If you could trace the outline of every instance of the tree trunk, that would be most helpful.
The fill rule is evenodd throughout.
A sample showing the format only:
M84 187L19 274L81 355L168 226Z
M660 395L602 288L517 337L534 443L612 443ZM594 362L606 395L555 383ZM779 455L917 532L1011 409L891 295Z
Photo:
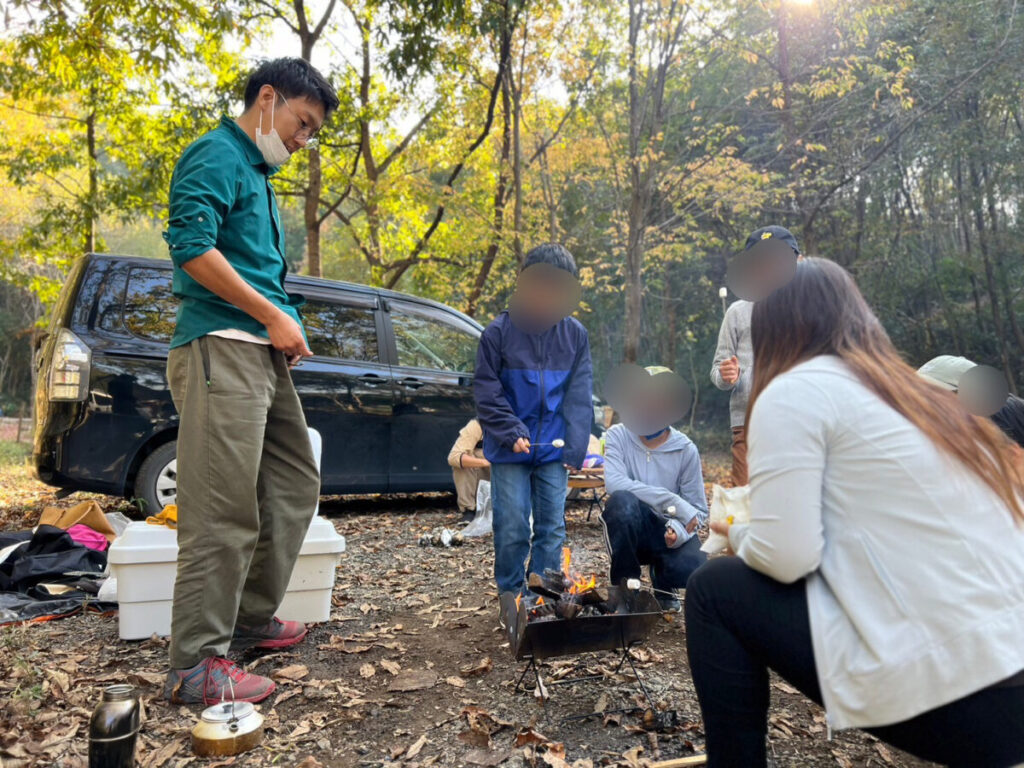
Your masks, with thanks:
M305 190L304 213L304 222L306 230L306 274L316 277L322 277L321 249L320 244L321 224L319 211L322 189L321 159L317 148L308 151L308 178ZM300 35L301 45L301 58L310 62L316 38L307 31ZM305 29L305 24L300 28Z
M503 126L498 179L493 200L493 220L491 238L467 301L466 314L475 318L483 291L502 242L505 204L508 179L507 171L511 152L511 98L507 82L510 76L507 69L501 87L503 118Z
M524 256L522 241L523 226L522 203L522 174L523 170L521 141L522 93L523 86L522 81L525 59L527 40L527 23L524 19L522 42L523 46L520 57L519 79L518 83L510 65L507 80L511 88L513 111L513 170L514 204L513 225L514 229L513 246L518 265L522 266Z
M977 279L974 273L972 238L971 236L969 215L964 193L964 185L961 159L956 160L956 181L959 228L963 246L967 257L975 316L976 325L979 334L984 335L986 331L982 313L979 289Z
M998 276L998 282L1005 311L1019 352L1024 353L1024 334L1018 321L1009 287L1009 283L1004 260L1002 256L1001 238L999 230L996 201L996 197L987 163L982 161L982 173L992 238L992 254Z
M982 205L982 187L979 172L973 160L968 159L968 167L972 196L971 200L980 253L984 269L985 281L1003 369L1010 391L1016 395L1016 386L1011 367L1002 315L1000 308L999 294L996 284L995 273L990 255L988 237Z
M547 155L546 146L543 146L538 156L539 160L540 177L543 194L548 213L548 239L552 242L558 242L560 237L557 215L557 205Z
M644 250L644 230L646 203L645 175L641 170L642 163L640 141L644 118L639 81L638 50L642 24L643 4L637 0L629 0L629 87L628 91L629 129L630 196L627 217L627 230L625 292L625 330L623 358L626 363L637 363L639 356L639 349L642 330L642 270Z
M98 192L97 157L95 127L95 111L91 111L86 119L86 129L88 164L88 197L85 207L85 218L84 222L85 236L85 253L93 253L96 249L96 224L98 205Z

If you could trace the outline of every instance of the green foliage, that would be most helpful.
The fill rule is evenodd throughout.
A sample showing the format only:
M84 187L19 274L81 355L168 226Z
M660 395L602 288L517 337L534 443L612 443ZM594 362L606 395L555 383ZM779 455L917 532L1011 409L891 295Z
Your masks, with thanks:
M26 462L31 453L31 445L24 442L16 442L12 440L0 440L0 466L6 466L16 464L21 464Z
M914 0L817 0L808 4L772 0L507 0L476 4L457 0L357 0L331 5L319 39L307 38L318 19L286 0L218 6L175 0L146 4L89 0L73 9L59 0L14 0L16 23L0 41L0 273L42 307L53 300L65 265L86 246L163 255L159 237L170 170L184 146L207 129L237 94L246 40L233 18L257 34L267 24L288 25L325 56L342 103L319 149L321 187L311 224L305 209L312 157L295 158L277 177L291 266L306 264L311 226L318 235L324 276L394 286L469 309L484 323L505 307L523 250L546 239L566 243L582 268L584 300L577 314L590 330L598 380L623 357L627 288L632 280L643 286L639 362L669 364L697 393L696 419L724 427L726 394L711 388L708 373L723 308L718 296L728 262L751 229L769 222L793 229L806 252L828 256L852 270L898 346L914 364L948 351L1003 367L1014 384L1024 375L1021 304L1024 174L1024 11L1012 0L985 0L970 6ZM642 235L642 268L634 275L627 267L631 233ZM637 97L658 92L657 73L665 75L661 107ZM630 210L642 184L643 216ZM641 23L630 40L630 6Z
M80 252L105 248L101 221L126 223L154 213L165 200L171 169L182 149L210 125L211 109L223 108L231 92L223 89L201 103L194 97L204 89L233 79L237 57L223 46L224 35L232 29L231 5L216 7L189 0L163 0L142 4L121 0L89 0L73 7L60 0L13 0L8 14L18 21L15 33L0 43L0 110L9 129L0 136L0 163L7 181L19 190L31 189L34 211L26 224L0 244L0 272L25 274L27 261L47 268L35 271L36 278L56 280Z

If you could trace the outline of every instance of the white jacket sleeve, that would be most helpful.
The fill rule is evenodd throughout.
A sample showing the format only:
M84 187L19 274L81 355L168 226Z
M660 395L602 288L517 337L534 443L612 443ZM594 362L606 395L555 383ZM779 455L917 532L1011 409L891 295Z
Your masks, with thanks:
M730 530L730 546L750 567L783 583L792 583L816 570L820 564L824 542L822 518L822 485L826 463L828 426L835 423L835 409L827 394L816 385L796 378L785 377L770 384L758 399L752 413L748 433L751 518L749 525L735 525Z

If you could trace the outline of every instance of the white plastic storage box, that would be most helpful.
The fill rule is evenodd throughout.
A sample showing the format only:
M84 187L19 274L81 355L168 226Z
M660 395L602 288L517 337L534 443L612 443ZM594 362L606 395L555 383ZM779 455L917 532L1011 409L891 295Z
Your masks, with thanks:
M165 636L170 634L173 593L177 567L177 537L174 529L134 521L111 545L108 556L111 574L117 581L117 598L119 605L119 636L125 640L147 638L154 634ZM320 622L329 620L336 565L345 549L345 540L327 519L314 515L306 535L283 601L277 613L279 618L304 622Z

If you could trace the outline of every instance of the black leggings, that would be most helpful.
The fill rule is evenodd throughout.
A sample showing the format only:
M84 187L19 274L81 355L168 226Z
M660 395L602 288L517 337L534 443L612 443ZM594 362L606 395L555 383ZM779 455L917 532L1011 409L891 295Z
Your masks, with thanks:
M688 652L692 676L703 715L710 768L759 768L766 765L766 738L770 668L819 705L822 701L814 660L804 580L787 586L751 569L736 556L711 559L691 576L686 589L685 612ZM1024 762L1024 686L992 686L898 724L865 729L876 737L923 759L963 768L1007 768Z

